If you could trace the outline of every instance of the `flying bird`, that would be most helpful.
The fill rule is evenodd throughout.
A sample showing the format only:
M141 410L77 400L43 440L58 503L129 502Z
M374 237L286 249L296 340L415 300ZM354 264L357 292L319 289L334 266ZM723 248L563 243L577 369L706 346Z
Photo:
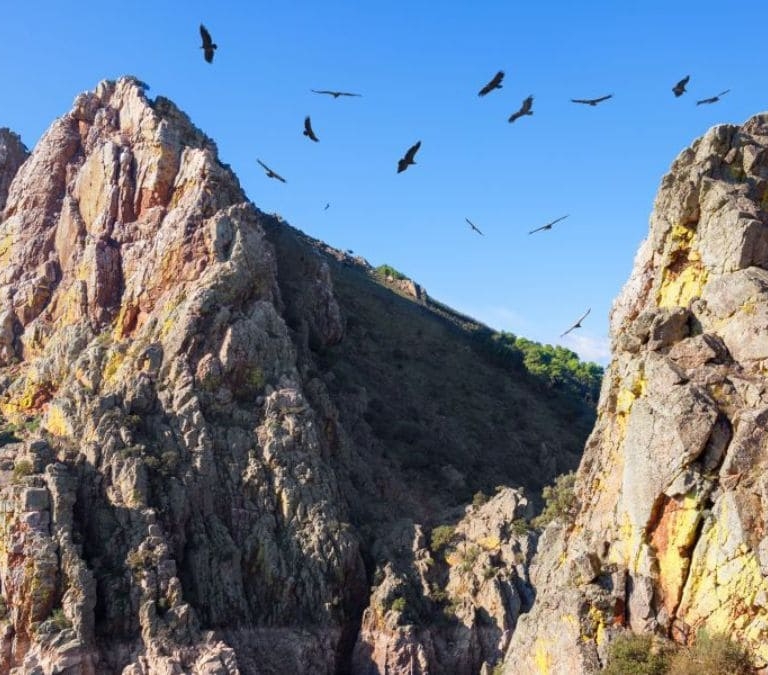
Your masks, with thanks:
M330 208L330 203L326 203L326 204L323 210L328 210L329 206Z
M204 57L206 62L211 63L213 62L214 52L218 46L213 42L210 34L203 24L200 24L200 33L202 40L202 45L201 47L204 51Z
M689 75L679 81L672 89L673 93L674 93L675 97L679 97L686 92L686 86L690 79Z
M405 154L403 158L398 161L398 173L405 171L409 165L415 164L414 158L416 153L419 149L421 145L421 141L419 141L409 148Z
M557 223L570 216L567 214L562 216L540 227L534 229L528 232L529 235L539 231L545 230L549 230Z
M267 176L271 178L274 178L284 183L288 182L284 178L275 172L260 160L257 157L257 163L264 168Z
M571 99L572 102L576 103L585 104L593 107L602 102L611 98L612 98L613 94L608 95L593 99Z
M502 88L503 85L501 83L504 77L504 71L498 71L494 77L479 91L479 96L484 96L493 90Z
M484 233L471 221L467 218L465 218L465 221L470 225L471 229L479 234L484 236Z
M306 116L304 123L304 129L303 134L313 141L317 142L320 140L316 136L311 126L310 116Z
M730 89L719 93L715 96L708 98L702 99L697 101L695 105L707 104L711 104L719 101L721 97L730 91Z
M313 93L329 95L336 99L341 96L350 97L361 97L362 95L357 93L353 93L340 91L324 90L317 90L311 89Z
M572 331L577 328L582 328L581 323L591 311L591 308L589 308L573 325L560 335L561 339L563 337Z
M509 117L508 122L512 123L519 118L526 115L533 115L533 111L530 109L532 108L533 96L528 96L523 102L520 109Z

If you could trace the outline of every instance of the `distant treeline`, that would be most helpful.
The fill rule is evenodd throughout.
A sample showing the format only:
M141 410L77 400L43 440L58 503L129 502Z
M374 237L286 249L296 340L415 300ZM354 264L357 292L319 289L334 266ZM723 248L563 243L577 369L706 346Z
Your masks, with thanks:
M523 368L548 386L565 394L576 398L594 409L598 401L603 373L603 368L594 362L582 362L575 352L560 346L544 345L515 335L508 332L496 332L484 326L475 329L473 336L479 347L501 365L517 369Z

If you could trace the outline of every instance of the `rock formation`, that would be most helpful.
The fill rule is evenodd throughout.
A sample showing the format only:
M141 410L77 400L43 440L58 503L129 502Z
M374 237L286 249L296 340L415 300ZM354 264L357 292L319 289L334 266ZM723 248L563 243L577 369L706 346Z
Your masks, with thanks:
M621 630L654 631L685 643L702 627L712 633L724 632L750 649L756 667L768 664L768 539L766 535L768 484L764 469L768 460L768 117L762 114L739 126L717 126L679 155L662 182L651 219L650 233L639 252L630 278L613 307L611 318L613 358L604 380L596 423L578 472L575 496L579 506L575 520L552 525L543 535L530 575L538 594L532 611L520 621L505 660L506 673L588 673L605 663L608 642Z
M4 516L0 550L0 672L100 674L376 672L380 651L395 640L402 654L433 650L436 664L454 664L460 674L499 660L520 609L530 603L525 566L534 540L531 534L509 535L510 522L529 508L527 497L504 486L526 487L534 502L541 486L576 465L584 439L583 420L560 415L558 397L524 373L499 367L445 311L439 314L376 283L366 267L337 255L248 203L233 173L218 161L215 145L166 98L147 99L141 82L127 77L77 97L72 111L54 123L28 158L17 138L0 131L0 421L0 502ZM444 627L424 632L379 609L399 584L428 612L454 608ZM436 561L433 578L420 565L430 555L424 533L457 521L456 544L473 550L471 562ZM464 519L464 506L478 490L490 491L501 483L498 496ZM448 584L440 596L420 583L440 578Z

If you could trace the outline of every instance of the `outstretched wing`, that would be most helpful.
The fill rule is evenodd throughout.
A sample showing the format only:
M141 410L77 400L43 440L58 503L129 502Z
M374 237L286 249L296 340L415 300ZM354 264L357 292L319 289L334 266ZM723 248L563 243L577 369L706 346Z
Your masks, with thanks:
M320 140L316 136L311 126L311 121L310 116L306 116L304 123L304 135L308 136L313 141L317 142Z
M613 94L609 94L595 99L593 99L593 103L596 104L600 103L611 98L612 98Z
M200 34L202 39L203 45L202 43L202 48L208 50L212 48L213 41L209 32L202 23L200 26Z
M337 96L356 97L361 97L362 95L358 93L344 92L335 92Z
M565 215L554 220L547 224L550 227L570 216L567 214Z
M528 96L523 102L521 110L522 114L526 114L530 113L532 106L533 96Z
M332 95L332 96L336 94L337 93L329 90L316 90L312 89L310 90L314 93L321 94Z
M483 236L484 236L484 233L469 219L465 217L465 221L469 224L471 228L479 234Z
M571 102L583 104L591 104L592 102L591 100L583 99L571 99Z
M409 148L404 158L407 163L413 163L416 152L418 151L421 145L421 141L419 141Z
M573 325L560 335L560 337L563 337L575 329L581 327L581 323L591 311L590 307Z
M731 90L729 89L727 90L726 90L717 94L715 98L718 98L726 94Z
M271 169L264 163L259 159L257 157L257 163L264 168L267 173L271 172Z
M479 96L484 96L494 89L500 87L500 84L504 77L504 71L498 71L494 77L479 91Z

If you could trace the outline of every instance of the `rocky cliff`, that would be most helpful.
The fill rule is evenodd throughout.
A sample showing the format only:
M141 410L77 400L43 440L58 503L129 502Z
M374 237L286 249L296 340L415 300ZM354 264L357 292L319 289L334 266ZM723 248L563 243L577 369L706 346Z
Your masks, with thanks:
M141 675L175 673L473 672L500 659L520 610L531 604L526 568L534 539L514 521L528 515L542 485L577 463L586 434L585 419L522 370L503 367L484 352L461 322L377 283L365 264L309 239L249 203L231 171L218 160L216 148L168 99L148 99L140 81L126 77L78 97L71 112L54 123L28 158L17 137L0 131L0 498L3 528L0 537L0 672ZM466 508L474 493L497 488L492 500ZM434 533L449 531L450 548L440 548Z
M739 126L717 126L679 155L662 182L651 219L650 232L636 258L632 274L611 312L613 358L604 380L596 423L579 469L576 487L577 515L570 521L553 524L544 534L530 574L538 595L533 609L519 624L506 658L504 673L587 673L604 665L609 641L622 630L653 631L685 644L701 628L728 635L749 648L756 667L768 664L768 540L767 536L768 488L765 472L768 454L768 115L762 114Z

